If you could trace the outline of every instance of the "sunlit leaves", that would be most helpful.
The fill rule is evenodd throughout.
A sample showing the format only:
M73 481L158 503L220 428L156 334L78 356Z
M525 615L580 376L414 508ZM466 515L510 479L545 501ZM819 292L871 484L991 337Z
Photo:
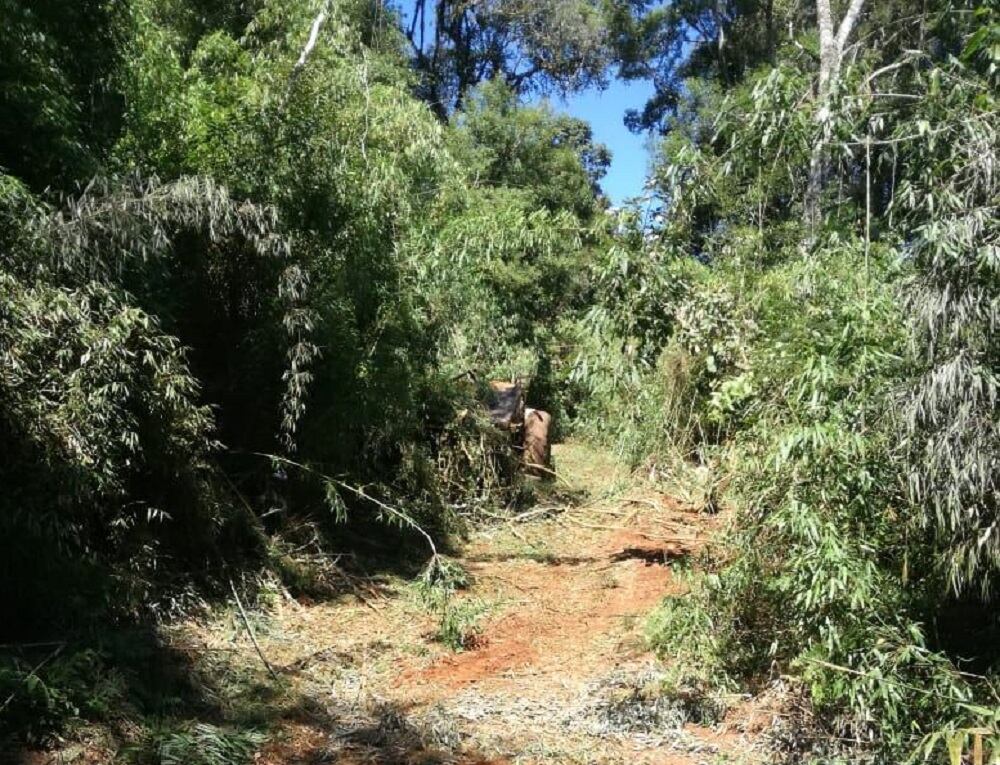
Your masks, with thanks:
M899 149L905 161L897 202L902 220L909 227L910 253L917 270L908 292L915 351L924 374L911 388L906 419L913 446L909 486L924 523L938 539L940 561L950 586L957 591L977 590L988 594L1000 568L1000 487L995 479L1000 458L1000 432L996 425L1000 391L997 329L1000 324L1000 277L996 266L1000 255L1000 235L996 207L1000 194L1000 175L997 171L1000 136L988 111L996 108L990 81L994 74L983 75L954 61L931 72L931 82L948 82L947 96L932 88L930 97L918 104L915 133L906 136ZM967 50L979 52L991 27L988 23L970 37Z

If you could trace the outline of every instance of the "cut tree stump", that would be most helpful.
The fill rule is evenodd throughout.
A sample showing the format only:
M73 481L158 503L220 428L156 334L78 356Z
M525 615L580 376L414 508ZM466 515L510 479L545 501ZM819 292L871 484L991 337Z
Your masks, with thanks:
M523 422L525 413L524 392L521 383L510 383L502 381L490 381L490 396L488 402L488 406L490 418L494 425L509 431L516 431Z

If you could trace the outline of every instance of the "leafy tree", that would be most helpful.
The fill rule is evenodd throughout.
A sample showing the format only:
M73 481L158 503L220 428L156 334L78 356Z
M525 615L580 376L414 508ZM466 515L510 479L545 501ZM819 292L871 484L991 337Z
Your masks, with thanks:
M488 186L505 186L522 190L531 195L533 205L555 212L565 209L585 221L594 217L600 192L599 183L611 161L610 153L604 145L594 143L589 125L581 120L553 113L547 106L531 107L520 106L515 93L499 80L482 85L463 110L455 115L454 146L460 159L473 175L476 183Z
M909 482L920 525L933 535L942 569L953 590L991 596L1000 570L1000 537L997 532L998 494L995 469L1000 441L996 432L998 341L996 334L998 236L996 205L1000 189L996 175L990 171L1000 149L996 125L1000 22L996 11L984 7L977 12L978 28L967 37L961 56L941 63L916 55L905 66L918 90L911 122L898 127L890 139L903 163L894 203L904 223L916 271L907 289L914 344L921 372L909 393L907 419L912 442Z
M519 0L491 0L475 3L451 0L417 0L405 31L414 53L414 63L421 76L421 94L441 116L462 107L470 90L484 81L500 79L516 93L574 90L603 80L609 57L600 5L589 0L544 0L538 3Z
M39 191L51 186L68 190L75 182L88 181L115 138L117 105L111 82L118 65L125 3L100 0L22 2L18 0L0 2L0 166Z
M694 77L710 78L724 85L732 85L760 63L773 59L778 47L779 36L790 24L802 28L803 14L794 3L776 3L772 0L687 0L669 3L628 0L621 2L616 0L608 6L607 17L622 77L651 79L656 91L642 111L629 111L625 122L634 130L667 129L672 119L682 113L686 79Z

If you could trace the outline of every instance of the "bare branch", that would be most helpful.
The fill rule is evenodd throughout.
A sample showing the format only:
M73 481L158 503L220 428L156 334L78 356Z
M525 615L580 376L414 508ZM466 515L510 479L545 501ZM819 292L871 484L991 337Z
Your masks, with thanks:
M253 646L272 679L278 681L279 677L265 656L257 640L251 624L239 596L232 579L229 580L232 593L235 599L240 615L245 626Z
M313 22L307 42L298 59L293 69L293 75L305 65L308 57L315 47L320 29L328 16L326 4Z
M865 0L851 0L851 3L840 25L837 35L836 42L838 53L843 51L850 36L858 22Z

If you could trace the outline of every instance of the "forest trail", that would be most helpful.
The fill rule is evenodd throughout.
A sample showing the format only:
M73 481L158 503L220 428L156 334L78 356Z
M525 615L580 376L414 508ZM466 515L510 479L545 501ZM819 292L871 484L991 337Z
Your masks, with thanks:
M656 693L664 668L647 650L642 632L646 615L663 596L684 587L675 571L715 532L723 520L696 511L633 480L606 455L574 443L555 450L556 466L580 498L569 506L540 505L517 523L502 523L475 533L454 558L469 574L469 585L451 601L452 638L465 635L466 649L455 652L440 639L441 616L421 600L415 585L405 582L385 583L377 589L359 585L357 595L341 602L304 605L286 598L255 626L263 654L287 677L283 694L268 704L281 707L279 731L256 757L264 765L320 763L643 763L667 765L747 761L748 747L737 725L724 719L714 727L685 724L676 703ZM259 663L234 620L227 629L188 626L186 637L234 661L236 650L247 664Z

